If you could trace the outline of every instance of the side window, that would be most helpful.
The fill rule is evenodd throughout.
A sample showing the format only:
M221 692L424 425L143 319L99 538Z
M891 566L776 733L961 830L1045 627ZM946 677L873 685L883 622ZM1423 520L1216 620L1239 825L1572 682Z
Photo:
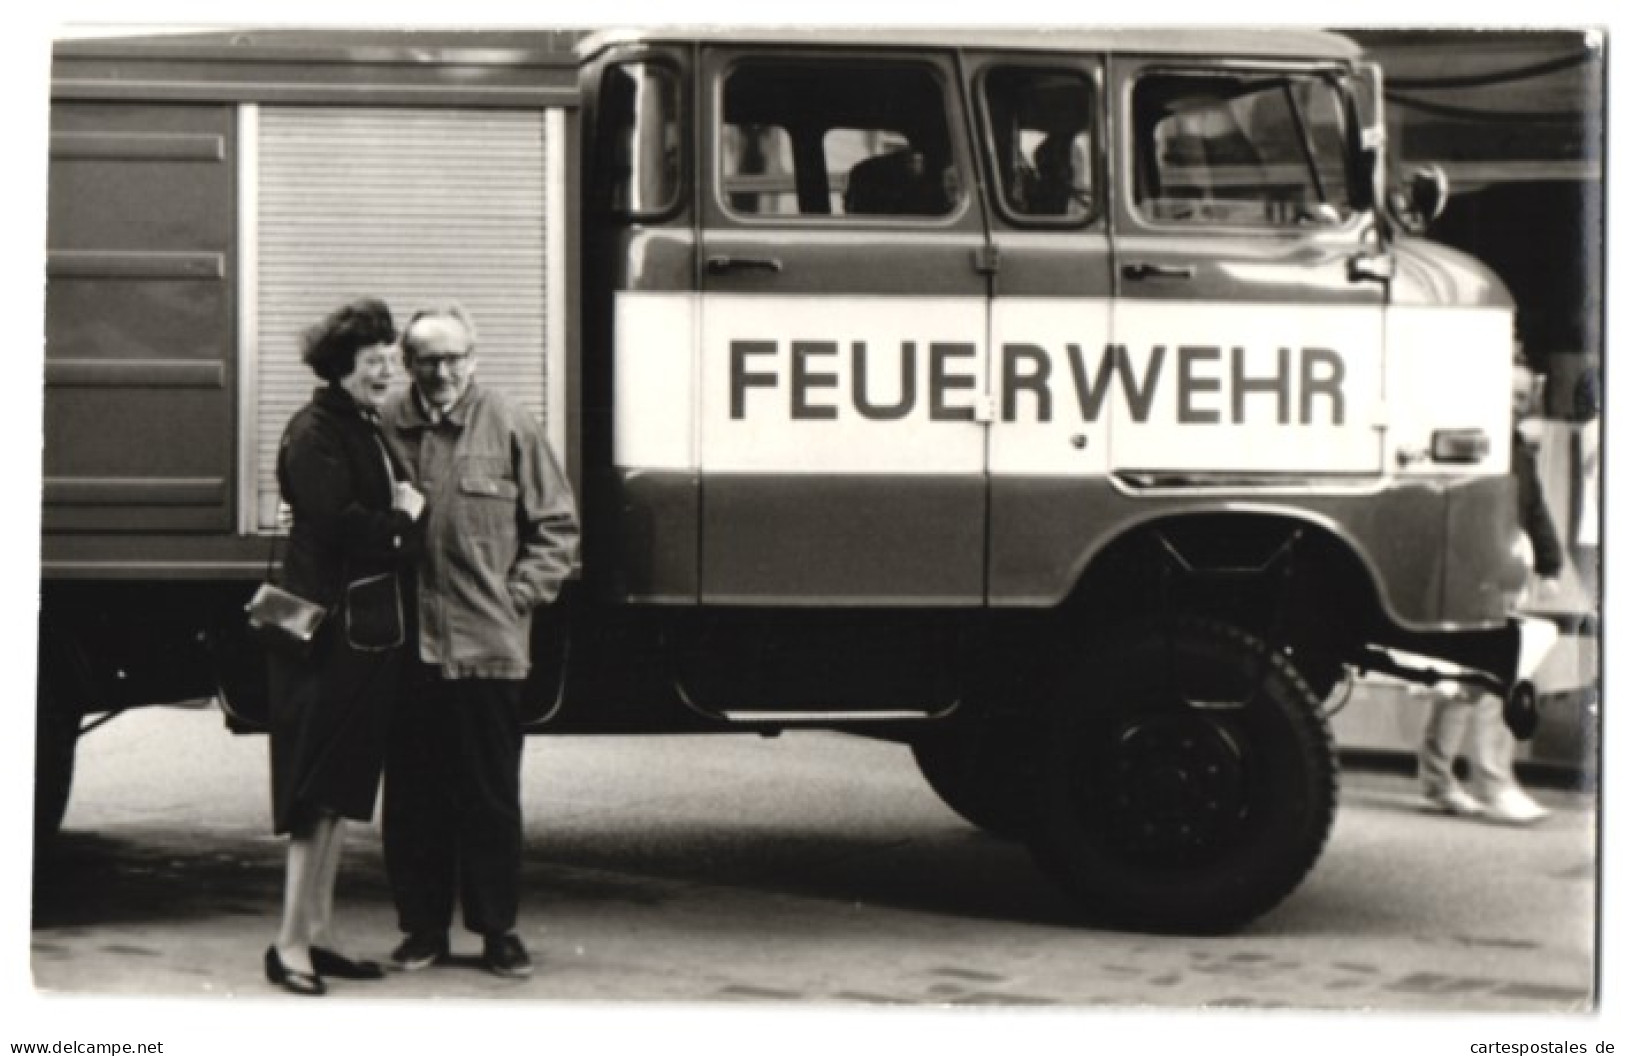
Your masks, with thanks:
M963 194L954 164L945 93L940 79L928 65L908 62L803 61L742 63L728 74L723 86L723 120L719 150L723 201L731 212L746 216L860 216L939 217L953 213Z
M991 70L983 83L984 102L993 138L1000 198L1006 210L1021 219L1076 220L1094 212L1094 87L1083 75L1075 71L1013 67Z
M1135 203L1144 216L1158 221L1275 226L1340 223L1352 216L1349 141L1343 97L1331 80L1311 74L1265 74L1215 75L1161 74L1143 77L1134 87Z
M606 205L617 213L639 216L661 213L676 205L681 184L683 163L678 80L675 70L663 64L635 60L606 69L600 94L599 139L600 192Z

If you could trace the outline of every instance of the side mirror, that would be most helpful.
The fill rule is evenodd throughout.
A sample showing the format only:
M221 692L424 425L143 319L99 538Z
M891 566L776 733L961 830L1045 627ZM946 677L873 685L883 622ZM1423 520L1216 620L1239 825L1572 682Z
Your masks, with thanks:
M1394 216L1406 230L1414 234L1421 234L1443 213L1449 196L1448 177L1441 167L1429 164L1408 173L1401 186L1391 194L1389 203Z

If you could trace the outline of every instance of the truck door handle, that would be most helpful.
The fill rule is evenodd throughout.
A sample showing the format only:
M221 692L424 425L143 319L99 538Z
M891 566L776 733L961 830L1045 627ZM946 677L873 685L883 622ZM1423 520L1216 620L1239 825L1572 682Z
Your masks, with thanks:
M1123 264L1122 273L1125 278L1136 281L1154 278L1165 278L1189 280L1195 277L1195 267L1190 265L1175 266L1138 262Z
M732 257L724 255L707 257L706 270L712 274L720 274L732 271L747 270L761 270L773 273L780 273L783 269L782 261L775 258L743 257Z

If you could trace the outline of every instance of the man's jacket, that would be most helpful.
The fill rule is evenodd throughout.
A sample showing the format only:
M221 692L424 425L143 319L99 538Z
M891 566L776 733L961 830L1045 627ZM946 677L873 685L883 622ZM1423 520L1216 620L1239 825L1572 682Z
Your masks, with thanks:
M384 427L410 466L428 502L416 600L422 661L440 666L445 678L524 679L530 667L530 611L555 599L577 560L579 532L574 499L568 482L536 419L525 409L472 381L459 403L432 422L411 390L393 399L383 413Z

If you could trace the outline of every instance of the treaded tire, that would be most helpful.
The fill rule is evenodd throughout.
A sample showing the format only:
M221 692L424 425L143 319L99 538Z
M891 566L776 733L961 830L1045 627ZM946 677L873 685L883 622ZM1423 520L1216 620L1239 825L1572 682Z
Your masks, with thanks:
M35 741L35 777L33 835L36 847L44 847L57 835L65 816L74 774L79 722L79 715L63 709L59 696L51 690L44 669L39 672Z
M1015 730L1002 730L988 721L979 719L950 729L933 731L913 742L911 748L920 773L942 802L971 824L998 838L1020 840L1031 828L1030 774L1023 769L1030 751Z
M1236 929L1277 905L1303 880L1323 849L1336 810L1337 770L1330 732L1314 692L1283 655L1239 629L1221 623L1184 619L1099 641L1086 650L1062 698L1053 702L1036 780L1038 820L1029 843L1039 862L1091 918L1111 925L1156 932L1211 934Z

